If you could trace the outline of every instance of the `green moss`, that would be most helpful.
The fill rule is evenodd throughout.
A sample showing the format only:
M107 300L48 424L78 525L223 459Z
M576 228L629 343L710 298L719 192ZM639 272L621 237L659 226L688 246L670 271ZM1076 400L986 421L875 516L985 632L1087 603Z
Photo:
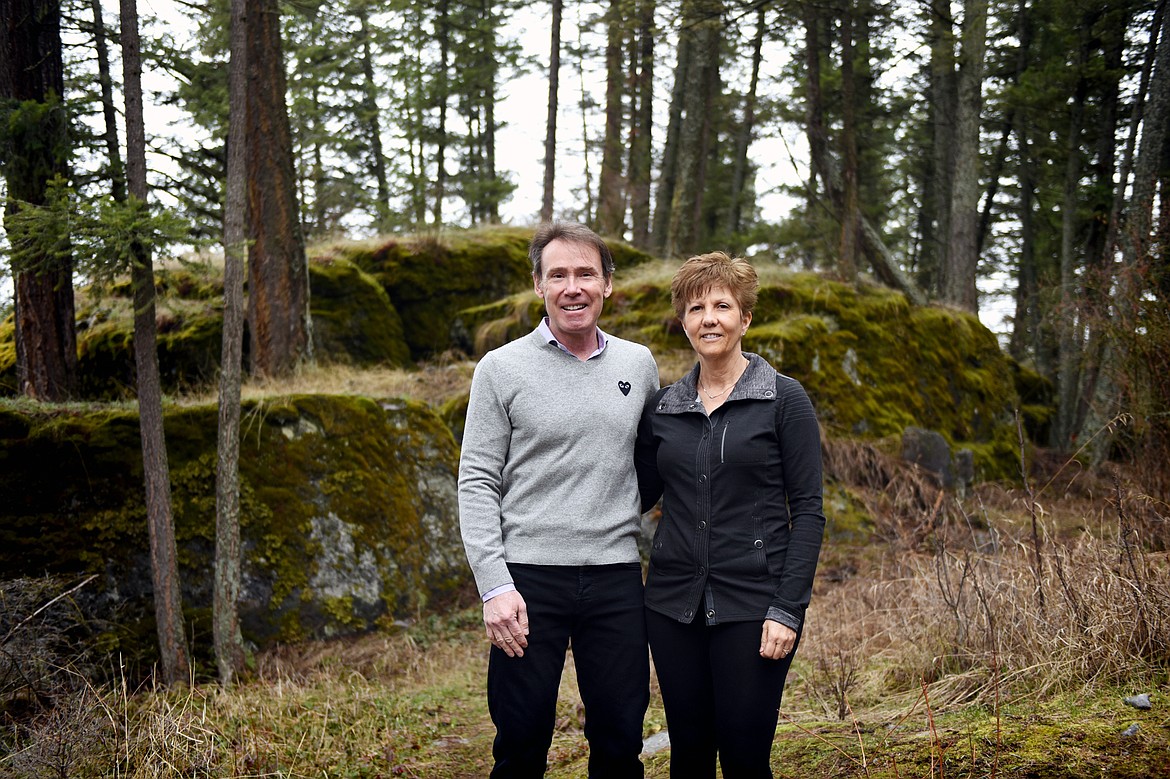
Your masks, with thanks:
M10 315L0 322L0 395L13 395L17 392L16 367L16 355L14 331L14 318Z
M467 582L467 569L458 540L454 487L458 451L448 427L422 403L340 396L294 396L244 404L240 448L241 520L246 579L253 583L240 604L247 637L262 644L373 625L384 614L401 616L449 597ZM137 416L126 409L98 409L29 414L5 410L0 416L0 500L12 517L0 526L0 575L87 571L104 574L126 594L146 587L149 560ZM214 406L167 408L165 422L171 477L174 521L185 604L195 610L209 606L214 555L216 414ZM338 616L345 603L354 606L344 620ZM140 600L138 612L147 619L150 611Z
M820 421L833 435L874 439L899 435L910 424L939 432L955 447L966 446L975 451L977 469L989 478L1010 477L1014 467L1014 411L1020 404L1017 366L1001 352L995 338L973 315L937 307L912 307L901 293L871 285L849 286L808 273L780 274L770 269L763 277L752 325L744 340L745 349L756 352L804 385L817 408ZM640 278L616 285L602 321L612 332L647 344L659 357L689 347L669 303L667 275L648 282ZM1043 406L1030 412L1038 419Z
M826 529L826 537L834 542L852 543L865 542L872 537L872 520L863 502L845 485L837 482L830 481L825 483L824 494L824 509L827 520Z
M402 321L385 291L373 277L361 271L355 264L341 258L324 258L310 263L311 303L315 354L321 359L364 366L378 364L398 366L409 365L411 359Z
M469 349L471 344L452 339L452 324L457 311L494 300L525 288L532 283L526 248L532 232L510 228L494 228L471 231L451 231L439 238L432 236L392 239L381 243L341 244L330 248L333 253L346 257L376 278L386 291L402 318L406 340L413 358L420 359L453 348Z

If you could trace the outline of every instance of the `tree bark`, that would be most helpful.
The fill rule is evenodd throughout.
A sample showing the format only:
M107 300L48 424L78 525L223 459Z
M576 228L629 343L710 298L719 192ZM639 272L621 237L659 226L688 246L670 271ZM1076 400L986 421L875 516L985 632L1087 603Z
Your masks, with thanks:
M372 33L369 24L369 14L366 6L361 6L356 11L360 26L361 44L361 65L363 77L363 106L370 138L369 142L371 161L377 188L375 214L378 229L384 231L390 228L390 191L387 172L386 158L382 143L381 117L377 99L378 91L374 71Z
M653 92L654 20L655 0L638 0L639 25L635 36L633 91L635 106L631 120L631 133L629 167L629 185L631 240L634 246L646 250L650 249L651 225L651 184L653 116Z
M1066 155L1061 214L1060 249L1060 300L1057 319L1059 335L1057 385L1057 410L1050 443L1059 450L1067 451L1072 440L1079 385L1078 367L1080 356L1080 345L1076 337L1079 293L1076 270L1078 265L1074 244L1079 222L1079 187L1081 175L1081 144L1087 85L1083 76L1077 79L1076 93L1071 103L1065 149ZM1088 60L1087 41L1082 40L1076 65L1082 72Z
M563 10L563 0L552 0L551 36L549 62L549 84L544 151L543 195L540 216L542 222L551 221L553 216L556 160L556 147L561 41L560 42Z
M244 310L243 290L247 251L244 215L247 198L246 168L247 62L246 0L231 0L229 83L229 128L224 213L224 309L219 386L216 503L216 542L213 609L213 640L217 667L221 685L228 688L244 667L245 655L240 628L238 605L241 579L240 532L239 448Z
M858 146L856 122L856 108L857 92L855 80L855 48L853 42L853 0L845 0L841 23L841 33L842 65L841 70L843 115L841 141L843 155L840 248L838 260L838 272L842 279L850 283L856 283L858 268L858 248L859 228L861 215L858 176Z
M286 84L281 47L279 11L275 0L247 0L248 64L249 75L247 141L248 156L249 320L252 372L270 376L288 375L303 361L311 358L308 271L298 207L291 135L285 98Z
M925 215L921 251L917 275L923 288L942 294L942 268L948 262L951 208L954 185L955 146L954 140L957 105L954 21L949 0L931 0L929 7L930 52L929 107L931 122L930 162L925 182L922 209Z
M451 26L449 22L450 0L439 0L435 34L438 40L440 52L440 60L435 80L434 95L433 99L438 112L438 125L436 137L436 164L434 201L432 205L433 226L437 228L443 225L443 202L446 195L447 173L445 163L447 144L447 115L450 86L449 81L449 55L451 43Z
M954 185L950 208L949 252L942 267L943 299L974 314L978 309L976 275L978 262L977 243L980 184L979 168L981 93L986 51L988 0L965 0L954 139Z
M656 194L652 230L652 246L660 254L665 247L670 220L671 207L677 182L679 137L682 124L684 95L691 63L689 37L680 36L677 46L677 59L668 112L668 121Z
M831 193L832 183L828 137L825 121L821 60L824 53L820 33L821 11L816 4L809 3L804 6L805 44L804 50L806 82L805 86L806 100L805 108L806 136L810 151L810 190L815 191L815 182L819 178L826 194Z
M607 37L605 57L606 77L605 131L599 180L597 215L597 230L603 235L619 236L623 231L625 210L625 194L622 168L624 73L622 56L624 35L623 0L610 0L605 15Z
M36 206L47 204L48 184L56 176L68 178L68 120L63 98L62 44L60 34L60 8L57 0L6 0L0 4L0 98L13 101L15 110L6 132L12 150L8 159L0 161L7 187L6 222L21 202ZM14 271L15 344L18 393L45 402L69 399L75 391L77 357L72 260L51 259L46 252L35 249L19 263L27 269Z
M755 114L763 45L766 27L765 6L761 5L757 10L756 19L756 27L751 46L751 70L749 88L744 100L743 118L737 134L734 155L730 198L731 202L726 227L727 232L734 237L742 230L742 213L745 205L748 163L748 151L754 135L755 125Z
M103 112L104 130L104 139L109 160L109 173L111 181L111 193L115 201L124 202L126 198L125 174L121 156L108 50L101 0L91 0L91 7L94 19L94 42L98 65L98 74Z
M681 257L696 251L701 237L701 220L707 161L710 149L713 74L718 72L722 0L689 0L684 5L684 29L682 35L687 37L690 56L683 99L683 115L678 144L678 174L670 209L670 220L663 252L668 257Z
M155 610L164 682L169 685L180 684L189 679L190 669L183 625L181 595L170 491L169 470L163 425L161 384L158 365L154 275L150 247L138 243L132 247L134 257L131 273L134 302L134 347L147 514L150 541ZM129 196L145 207L148 197L141 78L141 59L136 0L120 0L124 92L126 102L127 178Z

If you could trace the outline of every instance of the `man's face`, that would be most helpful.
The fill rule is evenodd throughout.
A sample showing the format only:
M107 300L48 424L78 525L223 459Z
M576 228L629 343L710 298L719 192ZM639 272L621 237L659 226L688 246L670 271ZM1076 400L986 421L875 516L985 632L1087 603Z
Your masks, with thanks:
M563 342L593 334L602 311L604 299L610 295L612 290L611 281L605 277L600 256L596 248L588 245L556 239L547 245L542 254L542 277L538 279L534 276L534 290L544 301L551 329L556 337Z

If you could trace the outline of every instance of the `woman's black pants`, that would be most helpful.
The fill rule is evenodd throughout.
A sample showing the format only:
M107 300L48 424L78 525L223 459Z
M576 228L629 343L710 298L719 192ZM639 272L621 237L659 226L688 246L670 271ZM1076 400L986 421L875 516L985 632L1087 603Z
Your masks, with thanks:
M651 652L664 703L671 748L670 775L674 779L714 779L717 754L724 779L771 778L770 759L784 684L794 651L781 660L764 659L758 654L763 620L707 626L700 616L688 625L647 609L646 620Z

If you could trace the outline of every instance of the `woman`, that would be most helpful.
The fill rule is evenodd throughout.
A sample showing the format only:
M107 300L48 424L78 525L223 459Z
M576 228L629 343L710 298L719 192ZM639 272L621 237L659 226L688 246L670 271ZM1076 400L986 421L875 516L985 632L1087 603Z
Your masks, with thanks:
M671 744L671 777L714 777L717 754L725 779L772 776L769 761L786 674L797 646L810 597L824 526L819 428L810 400L798 382L777 372L764 358L740 350L757 297L758 277L748 261L717 252L687 259L672 279L672 303L698 359L691 373L655 394L643 410L635 455L644 511L662 498L662 514L652 545L645 596L648 637L663 698Z

